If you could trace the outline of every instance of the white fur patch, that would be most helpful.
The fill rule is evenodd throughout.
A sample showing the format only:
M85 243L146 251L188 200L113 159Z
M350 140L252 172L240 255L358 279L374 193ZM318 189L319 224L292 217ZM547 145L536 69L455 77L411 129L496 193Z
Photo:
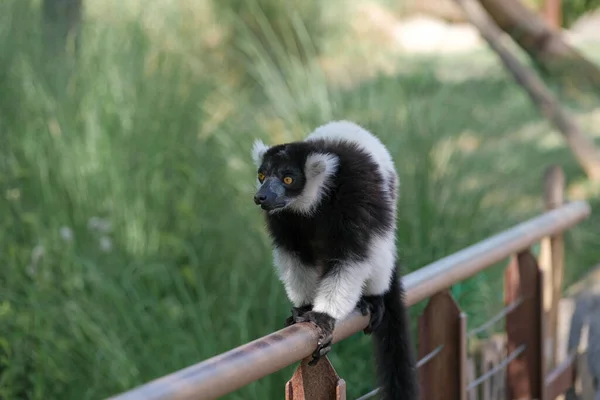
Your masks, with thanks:
M295 307L299 307L305 304L311 303L314 297L319 277L318 269L303 265L296 256L285 250L276 247L273 251L273 260L277 270L280 279L284 285L288 297Z
M328 275L320 281L314 301L313 310L317 312L325 313L338 320L342 319L348 315L356 306L361 296L365 282L369 274L369 269L370 265L363 265L363 263L350 263L345 265L335 274Z
M257 168L261 165L265 152L269 149L269 146L265 145L263 141L259 139L256 139L253 144L252 151L252 155L253 161Z
M396 266L396 255L397 251L395 241L395 237L394 230L381 236L374 237L371 243L368 261L370 265L370 274L366 283L365 294L370 295L381 295L385 293L390 286L392 273Z
M345 318L355 307L363 292L368 295L383 295L388 289L391 282L391 277L396 264L396 249L394 233L390 231L384 235L374 237L369 247L369 254L366 260L361 262L349 262L342 266L337 273L320 280L320 272L318 268L304 265L295 255L277 247L273 250L273 258L280 279L283 283L288 297L296 307L312 302L314 311L326 313L338 320Z
M369 247L369 254L366 260L361 262L350 262L343 266L338 273L327 277L320 282L314 302L313 310L326 313L337 319L345 318L355 307L363 292L368 295L380 295L386 292L390 285L392 273L395 267L396 251L394 234L393 230L382 236L374 237Z
M386 183L392 174L396 175L393 159L386 147L379 138L359 125L353 122L342 120L327 123L317 128L305 138L305 141L319 140L334 141L346 141L355 143L369 154L378 167ZM387 184L384 190L388 191Z
M302 192L288 207L300 213L310 214L318 204L318 203L329 188L328 184L331 178L337 171L339 159L336 155L328 153L312 153L307 158L304 170L307 180L306 184Z

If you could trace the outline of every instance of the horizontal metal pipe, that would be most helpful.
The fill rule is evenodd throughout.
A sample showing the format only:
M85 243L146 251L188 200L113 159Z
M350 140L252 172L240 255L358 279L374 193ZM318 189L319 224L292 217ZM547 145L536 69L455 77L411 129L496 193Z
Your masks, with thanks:
M434 262L405 276L404 280L407 293L407 302L412 305L435 294L440 291L456 283L464 280L511 255L529 247L543 238L563 231L576 224L587 217L591 212L589 204L584 201L575 201L548 212L519 224L507 230Z
M164 400L213 399L234 391L250 383L279 370L310 355L316 346L317 338L316 328L310 323L302 323L288 327L209 359L150 382L111 398L113 400ZM545 237L568 229L587 217L591 210L587 202L575 201L531 219L505 231L430 264L403 277L407 305L412 305L433 295L528 247ZM368 323L368 317L355 312L336 326L333 342L337 342L364 329Z

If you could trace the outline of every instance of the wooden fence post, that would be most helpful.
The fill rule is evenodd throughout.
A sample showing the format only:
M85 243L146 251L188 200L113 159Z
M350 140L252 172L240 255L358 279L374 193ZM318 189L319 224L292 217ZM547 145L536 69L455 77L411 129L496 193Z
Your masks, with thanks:
M508 357L520 347L525 346L524 351L507 365L507 400L521 400L532 399L545 400L545 368L543 347L544 327L543 299L542 282L543 274L534 257L528 249L512 257L505 273L505 302L507 306L517 301L522 301L519 306L507 314L506 319L507 349Z
M506 357L506 338L501 335L493 335L482 343L481 350L481 375L485 374L495 369L503 362ZM483 382L480 388L481 400L497 400L504 399L506 391L506 370L501 369Z
M546 325L544 337L544 348L546 360L546 366L548 370L556 366L558 362L557 356L558 304L561 299L564 270L564 244L562 232L543 239L539 263L544 273L544 287L543 291L544 301L544 309L546 320ZM547 212L563 205L565 200L565 176L561 166L553 165L548 168L544 175L544 207Z
M548 25L555 29L560 29L562 22L562 9L561 0L544 0L542 8L542 12L546 21Z
M466 390L467 384L466 314L461 311L449 292L443 291L431 297L423 313L419 318L419 334L418 353L420 361L442 346L438 353L420 367L419 372L420 398L424 400L466 400L467 394Z
M305 358L297 368L291 379L286 383L285 392L285 400L346 400L346 382L338 376L330 361L327 356L323 356L316 365L312 366L307 365L312 357Z

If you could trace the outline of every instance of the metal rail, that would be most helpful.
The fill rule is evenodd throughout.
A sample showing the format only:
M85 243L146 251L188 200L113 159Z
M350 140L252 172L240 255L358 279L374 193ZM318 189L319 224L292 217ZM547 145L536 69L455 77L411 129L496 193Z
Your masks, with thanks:
M467 333L467 337L470 338L488 329L501 320L506 317L507 314L514 310L518 307L523 303L523 298L519 298L519 299L508 306L503 308L503 309L487 321L478 327L472 330Z
M421 359L416 363L416 367L419 368L426 364L430 361L443 350L444 346L444 344L440 345ZM373 397L380 391L379 387L370 392L356 399L357 400L365 400Z
M526 347L525 345L521 345L499 364L492 369L487 372L473 381L466 387L467 391L470 391L484 382L494 375L501 371L505 369L508 364L513 360L516 359L519 355L525 351Z
M212 399L225 395L311 355L316 345L317 335L316 329L310 323L301 323L283 329L186 368L157 379L109 399L116 400L165 400ZM586 201L574 201L519 224L505 231L439 260L403 277L407 305L412 305L437 293L528 247L546 237L563 231L583 220L590 214L590 207ZM368 323L368 316L362 316L359 312L355 312L345 320L340 322L336 328L333 341L338 342L364 329Z

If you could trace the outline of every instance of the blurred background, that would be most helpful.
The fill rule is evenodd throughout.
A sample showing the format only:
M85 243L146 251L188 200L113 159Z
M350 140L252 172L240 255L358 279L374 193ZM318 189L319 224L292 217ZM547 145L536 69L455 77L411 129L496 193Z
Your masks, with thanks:
M567 173L569 199L584 198L592 203L594 216L567 234L566 285L579 277L600 258L600 203L597 186L590 184L557 130L544 119L451 0L346 0L286 2L270 0L0 0L0 392L1 399L101 399L205 359L281 328L291 306L272 268L271 250L260 210L254 206L255 169L250 158L251 142L258 137L271 144L301 139L319 124L335 119L351 119L376 133L392 151L401 179L398 240L405 274L541 212L542 175L550 163L560 164ZM600 61L600 1L571 0L562 4L564 36L590 60ZM334 347L330 360L347 383L349 399L373 388L370 337L356 335ZM502 270L483 273L452 289L474 327L502 304ZM281 399L292 366L229 395L229 399ZM600 102L580 104L569 98L560 98L592 139L600 136ZM414 318L422 308L419 304L411 309ZM534 9L542 2L525 2Z

